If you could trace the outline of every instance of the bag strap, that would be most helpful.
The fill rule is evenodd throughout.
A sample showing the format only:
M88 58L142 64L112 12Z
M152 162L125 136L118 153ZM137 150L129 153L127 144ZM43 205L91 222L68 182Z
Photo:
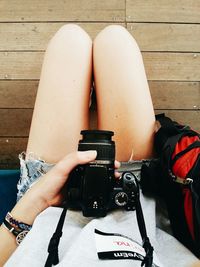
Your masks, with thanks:
M177 154L176 155L171 161L171 166L173 166L176 161L183 155L191 150L195 148L200 148L200 141L196 141L194 142L188 146L188 147Z
M200 137L198 133L194 131L188 126L181 125L167 117L166 117L164 113L156 115L156 119L158 120L161 125L161 127L155 135L155 144L156 150L158 154L159 155L163 154L167 149L170 154L170 156L173 152L176 144L182 137L187 135L192 136L196 136Z
M161 114L156 115L156 120L159 121L160 125L161 125L160 129L156 132L155 137L155 145L156 151L160 156L166 149L170 149L171 153L172 152L178 140L185 134L186 130L186 127L184 131L180 129L177 124L170 119L171 118L166 117L164 113L163 113ZM170 143L169 140L169 136L170 138ZM188 133L188 129L187 127L187 131Z
M169 134L169 135L173 135L181 133L187 131L192 131L190 127L185 125L181 125L178 123L174 121L173 121L163 113L156 115L156 120L158 120L165 132Z
M193 166L192 175L194 177L198 179L194 179L194 181L195 182L191 183L191 188L194 204L193 206L195 211L194 214L198 223L199 226L200 224L200 216L199 209L200 205L199 188L199 182L200 176L199 172L200 168L200 155L199 155L194 167ZM198 230L197 230L195 234L196 240L199 244L200 240L200 234Z

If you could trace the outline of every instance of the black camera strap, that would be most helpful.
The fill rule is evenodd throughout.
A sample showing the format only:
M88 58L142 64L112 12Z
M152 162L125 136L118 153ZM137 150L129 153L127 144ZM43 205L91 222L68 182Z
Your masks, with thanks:
M153 261L153 248L147 235L147 233L144 218L141 204L140 200L140 196L139 183L137 179L135 179L135 204L137 221L142 240L143 244L143 247L146 253L146 255L143 261L142 262L141 266L148 267L152 267ZM50 240L48 248L48 252L49 254L45 264L45 267L52 267L52 265L57 265L59 262L58 252L58 248L61 236L62 236L62 230L66 215L68 207L65 201L64 207L55 231Z
M48 252L49 254L45 264L45 267L52 267L52 265L57 265L59 262L58 252L58 248L61 236L62 236L62 232L63 226L65 219L67 211L68 208L66 204L65 205L62 212L57 225L56 230L52 236L49 243L48 248Z
M136 199L135 204L137 221L139 229L142 239L143 243L143 247L146 253L146 255L141 265L141 266L150 267L152 266L153 262L153 250L154 250L147 235L147 233L144 218L141 204L140 199L139 183L136 178L136 184L137 188L135 194Z

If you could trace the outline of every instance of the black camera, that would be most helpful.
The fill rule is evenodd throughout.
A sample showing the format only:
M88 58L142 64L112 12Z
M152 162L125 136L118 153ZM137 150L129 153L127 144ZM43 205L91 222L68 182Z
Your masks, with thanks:
M136 216L146 256L142 259L142 266L149 267L153 266L153 248L147 235L147 233L139 195L139 183L133 172L123 172L120 179L116 179L114 175L115 145L114 141L111 140L114 134L112 131L94 130L85 130L80 132L83 136L83 139L79 141L78 147L78 151L97 150L97 156L95 160L87 164L79 165L70 173L66 186L66 201L63 202L63 209L55 231L51 238L48 248L49 254L45 266L50 266L55 265L59 262L58 253L58 247L67 210L70 209L75 209L82 210L83 216L90 217L103 217L107 215L107 212L119 208L123 208L128 211L131 210L136 210Z
M96 159L88 164L79 165L70 173L67 185L66 201L68 208L82 210L84 216L89 217L105 217L108 211L118 208L123 208L127 210L135 210L135 201L137 194L139 194L137 179L133 173L129 172L124 172L119 180L114 177L115 144L111 137L115 134L111 131L97 130L83 130L81 133L83 137L79 142L78 147L78 151L97 150L97 155Z

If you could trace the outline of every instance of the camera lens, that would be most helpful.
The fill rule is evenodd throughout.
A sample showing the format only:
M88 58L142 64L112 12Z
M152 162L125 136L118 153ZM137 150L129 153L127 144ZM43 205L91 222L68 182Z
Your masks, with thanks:
M83 137L79 142L78 149L80 151L92 150L96 150L97 152L97 156L96 160L99 161L104 161L105 165L107 161L107 163L113 162L115 159L115 144L113 140L112 139L113 134L114 136L114 132L110 131L100 130L82 130L81 133Z

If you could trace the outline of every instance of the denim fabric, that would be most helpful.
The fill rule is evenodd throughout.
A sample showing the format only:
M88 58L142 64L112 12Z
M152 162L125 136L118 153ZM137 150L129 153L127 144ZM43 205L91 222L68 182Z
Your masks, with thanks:
M40 177L48 172L55 164L48 163L44 161L44 160L40 158L32 152L31 152L26 156L26 152L23 151L19 156L20 162L20 178L18 183L17 186L18 191L17 196L17 202L25 193Z
M25 193L40 177L48 172L55 164L48 163L46 162L42 159L37 156L34 152L30 152L26 158L26 152L22 152L19 156L20 162L20 179L17 185L18 192L17 195L17 202ZM140 172L142 164L143 164L144 160L138 161L130 160L132 161L125 162L121 162L121 167L117 170L120 172L126 171L130 171L134 173L139 180L140 178ZM145 160L145 161L149 161L150 160Z

